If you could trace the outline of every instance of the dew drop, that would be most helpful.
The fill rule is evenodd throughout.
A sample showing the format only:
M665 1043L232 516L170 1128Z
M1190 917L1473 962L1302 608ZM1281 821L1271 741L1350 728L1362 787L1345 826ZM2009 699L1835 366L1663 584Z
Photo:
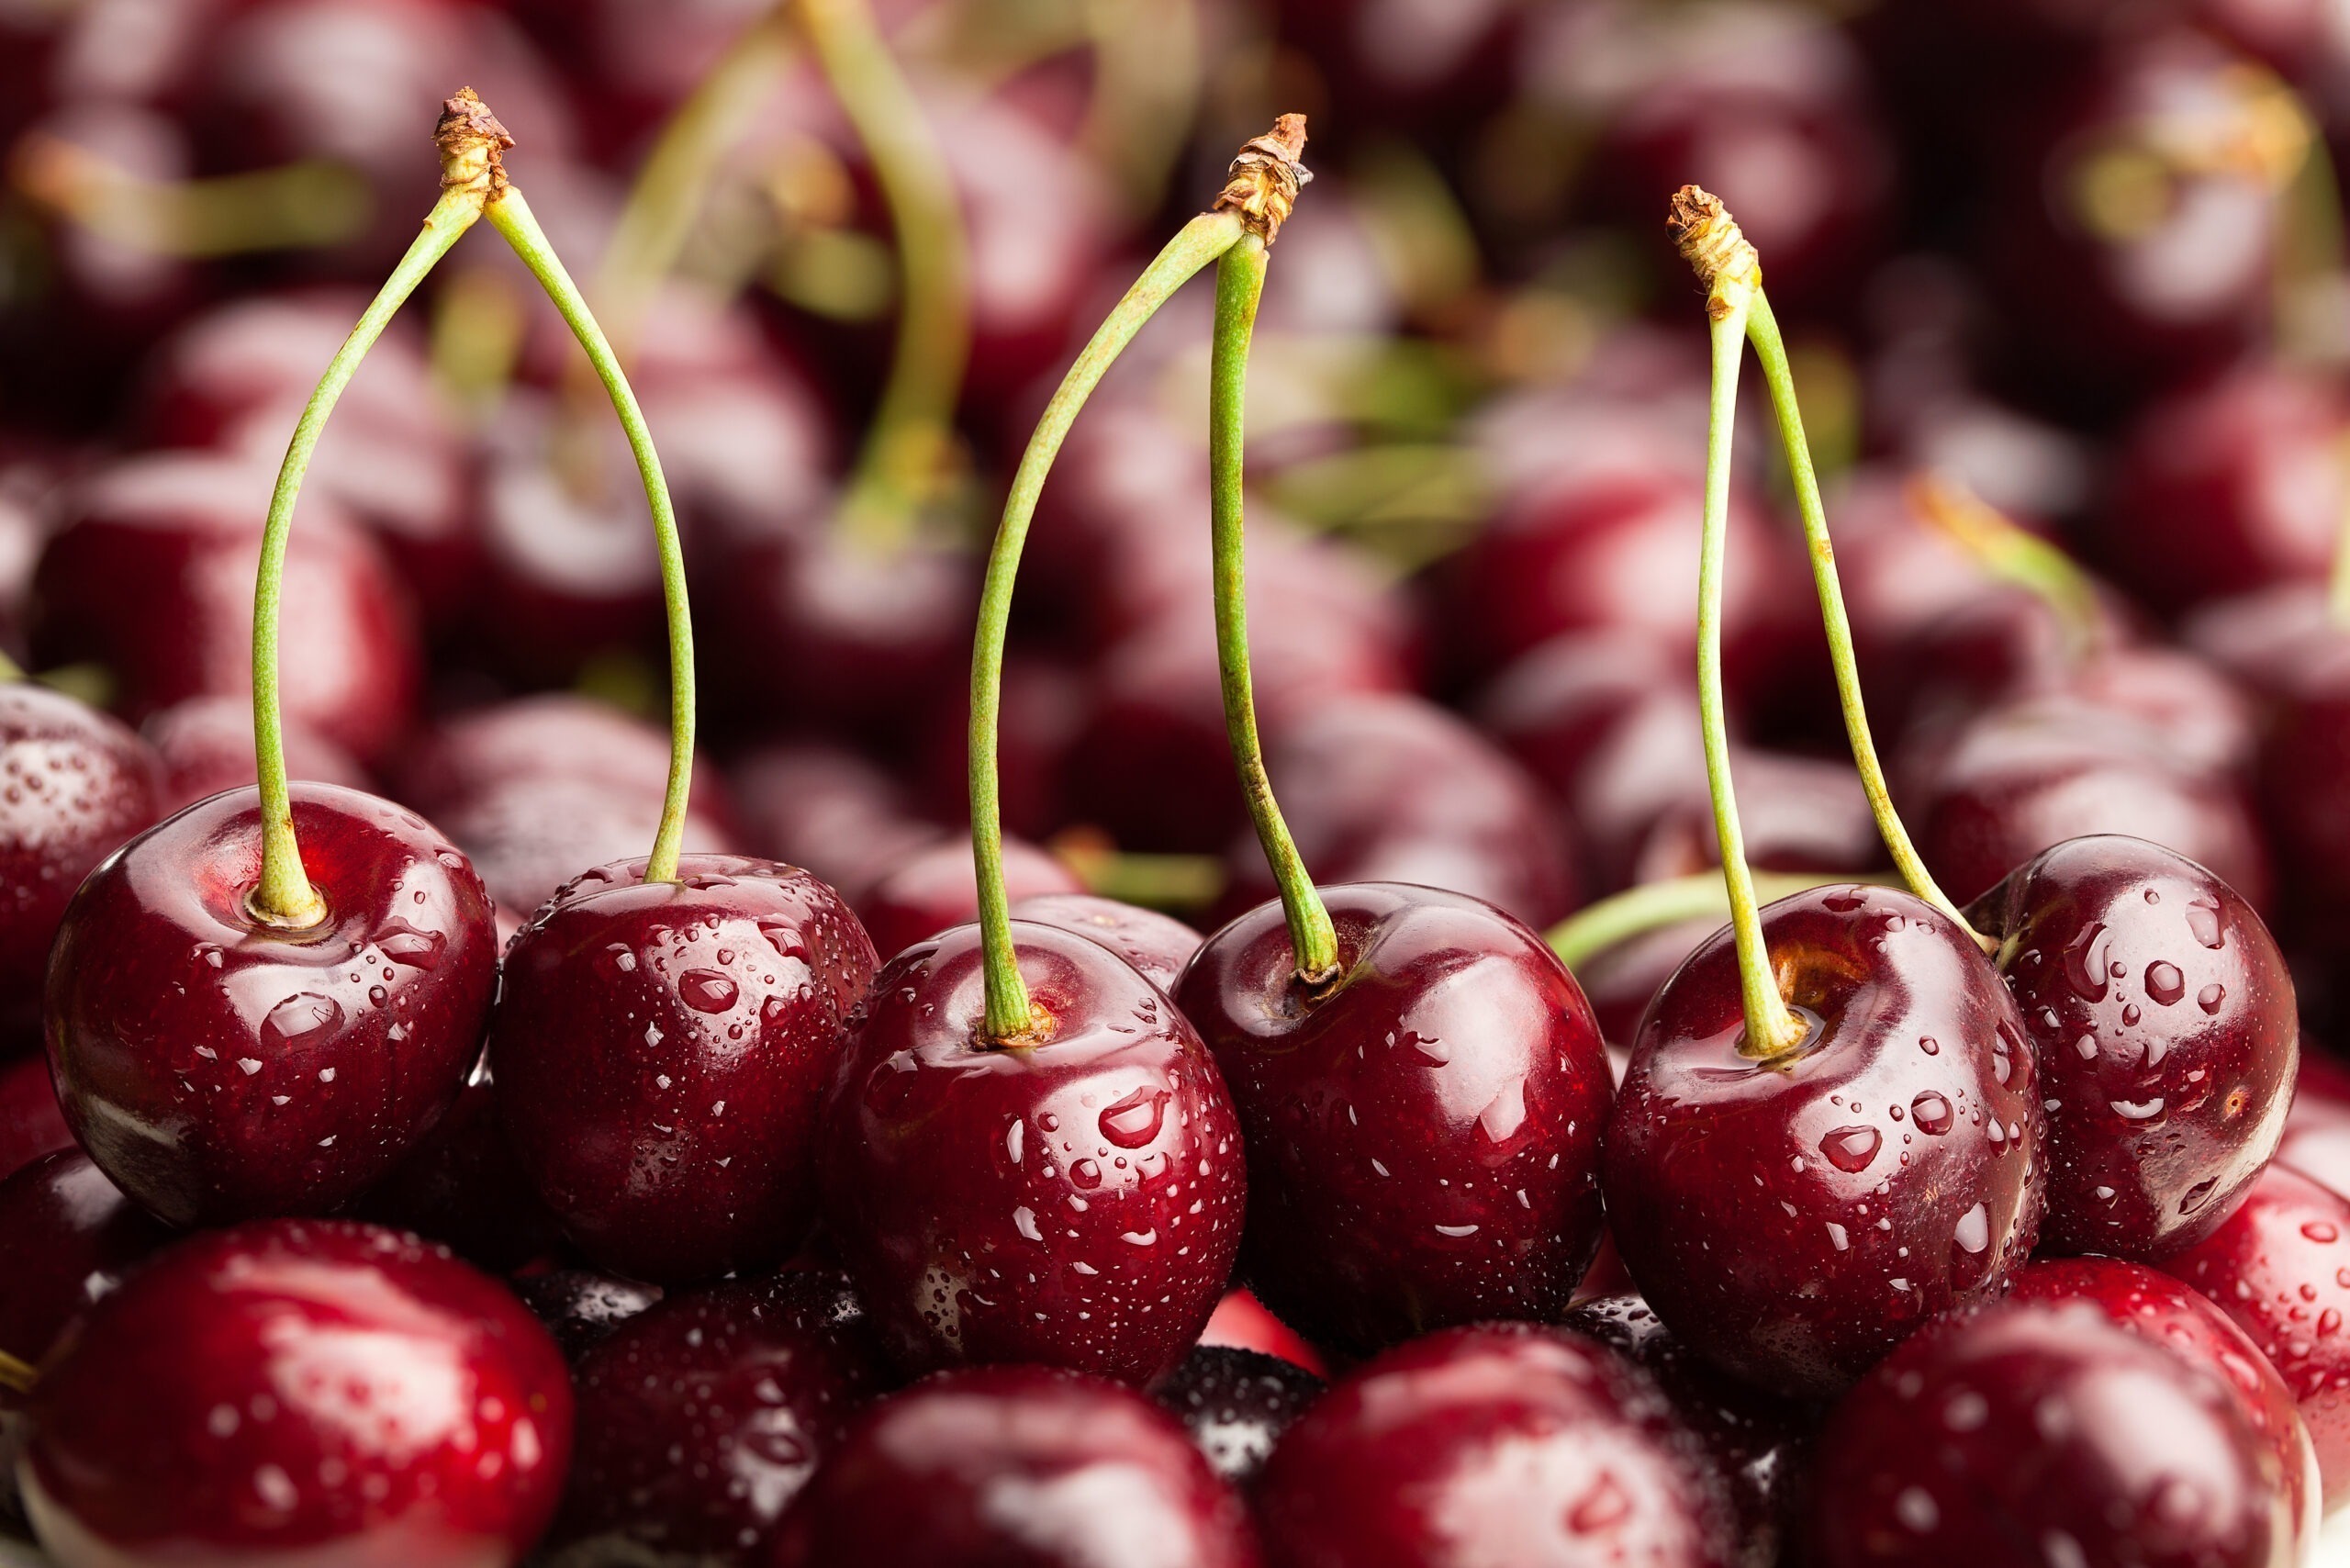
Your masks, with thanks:
M260 1033L263 1045L274 1051L306 1047L316 1043L343 1022L341 1005L331 998L313 992L300 992L281 1002L268 1013Z
M442 934L420 930L402 921L386 922L375 943L387 959L408 968L428 970L438 968L445 952L446 939Z
M696 969L688 970L679 976L677 983L678 992L687 1004L698 1012L711 1014L725 1012L734 1005L739 996L738 986L730 977L711 969Z
M2185 979L2177 967L2165 960L2155 960L2148 965L2143 981L2148 998L2159 1005L2171 1005L2179 1001L2185 993Z
M2197 997L2198 1005L2208 1014L2217 1014L2224 1002L2226 994L2224 985L2215 982L2202 988Z
M1988 1247L1990 1237L1988 1214L1986 1204L1978 1202L1962 1215L1953 1232L1953 1242L1968 1253L1980 1254Z
M1169 1092L1162 1088L1141 1086L1102 1110L1097 1121L1102 1137L1121 1148L1131 1149L1142 1148L1153 1141L1159 1134Z
M1823 1136L1819 1143L1820 1151L1834 1167L1848 1173L1857 1173L1864 1170L1874 1159L1881 1145L1881 1135L1874 1126L1852 1126L1835 1129Z
M2107 993L2106 961L2102 955L2093 950L2105 935L2103 923L2092 922L2078 932L2061 954L2061 969L2070 989L2082 1000L2093 1002L2102 1001Z
M2224 941L2220 907L2215 898L2199 898L2188 902L2186 913L2186 920L2191 934L2206 948L2217 950L2222 946Z
M1937 1135L1947 1133L1954 1122L1953 1108L1947 1098L1938 1092L1929 1090L1920 1092L1912 1101L1911 1113L1914 1123L1921 1132Z

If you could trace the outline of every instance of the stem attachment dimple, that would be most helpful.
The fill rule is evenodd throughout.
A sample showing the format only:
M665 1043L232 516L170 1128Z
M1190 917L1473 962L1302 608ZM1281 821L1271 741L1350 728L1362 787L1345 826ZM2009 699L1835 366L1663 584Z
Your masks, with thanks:
M1266 241L1253 230L1221 257L1210 385L1210 420L1214 606L1221 687L1228 738L1251 819L1280 893L1301 982L1320 985L1337 973L1339 954L1331 918L1300 856L1274 796L1264 761L1254 703L1247 630L1244 508L1245 387L1248 349L1267 268Z

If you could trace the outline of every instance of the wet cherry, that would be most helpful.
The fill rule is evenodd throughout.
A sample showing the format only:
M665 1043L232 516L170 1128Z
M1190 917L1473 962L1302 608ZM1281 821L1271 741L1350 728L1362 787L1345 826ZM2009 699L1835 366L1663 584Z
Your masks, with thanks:
M0 1182L0 1249L11 1261L8 1289L0 1297L0 1352L29 1367L38 1367L69 1321L117 1286L128 1269L170 1242L174 1235L124 1196L78 1148L50 1153ZM0 1392L0 1410L19 1403Z
M2295 1077L2299 1032L2292 985L2282 957L2257 913L2219 878L2179 855L2138 839L2109 835L2068 840L2036 856L1968 908L1970 924L2002 942L1998 957L2034 1047L2047 1126L2045 1157L2048 1204L2040 1239L2044 1249L2155 1260L2191 1245L2221 1226L2268 1161L2281 1135Z
M1309 1338L1360 1355L1433 1328L1498 1316L1548 1317L1565 1308L1597 1245L1602 1225L1595 1172L1611 1085L1597 1027L1576 983L1538 935L1494 906L1466 896L1399 884L1360 882L1320 890L1337 933L1337 971L1318 984L1302 982L1281 904L1259 905L1209 938L1177 985L1175 1001L1209 1043L1238 1107L1250 1162L1250 1204L1244 1271L1267 1305Z
M658 1286L582 1269L560 1269L512 1280L511 1284L518 1297L539 1318L559 1348L575 1365L586 1351L663 1299L666 1293Z
M467 860L420 818L380 799L327 784L295 784L291 813L325 917L307 928L281 929L251 910L263 860L259 800L251 789L215 796L138 836L94 872L68 909L50 966L47 1029L50 1061L69 1126L106 1175L149 1209L174 1224L218 1224L259 1215L329 1212L373 1186L395 1167L453 1101L476 1058L496 979L497 955L488 898Z
M878 952L885 959L921 941L971 920L979 910L979 894L968 843L957 834L913 847L856 895L856 906ZM1079 878L1058 859L1035 846L1011 839L1002 846L1008 897L1014 901L1049 894L1074 894L1082 890Z
M842 1050L846 1018L873 975L874 952L856 919L831 889L797 868L736 857L685 855L676 882L645 880L645 861L622 862L582 874L556 894L509 946L488 1046L505 1126L518 1161L576 1243L598 1263L637 1278L680 1282L777 1263L800 1246L816 1217L816 1114Z
M1015 900L1011 906L1012 918L1072 930L1109 947L1138 973L1164 991L1171 991L1180 974L1203 942L1200 934L1188 924L1160 912L1090 893L1039 894Z
M0 1179L53 1150L73 1148L74 1140L59 1104L45 1055L35 1053L0 1064Z
M1253 1482L1281 1436L1326 1388L1322 1379L1294 1363L1273 1355L1232 1347L1204 1344L1195 1347L1172 1373L1153 1390L1154 1396L1182 1422L1220 1477L1243 1487Z

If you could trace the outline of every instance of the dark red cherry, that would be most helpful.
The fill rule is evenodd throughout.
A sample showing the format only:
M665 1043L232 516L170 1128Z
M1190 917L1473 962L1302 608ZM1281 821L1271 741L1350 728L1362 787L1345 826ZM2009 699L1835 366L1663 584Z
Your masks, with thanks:
M597 784L657 806L665 800L670 766L670 741L665 728L601 701L566 693L549 693L494 703L444 719L405 757L397 776L402 799L422 812L437 814L517 778L563 778ZM734 813L723 778L713 767L697 767L689 803L712 826L730 826Z
M1265 1305L1313 1341L1362 1355L1433 1328L1493 1317L1549 1318L1565 1308L1598 1243L1602 1224L1597 1186L1598 1146L1611 1086L1597 1027L1575 982L1537 935L1492 905L1458 894L1399 884L1359 883L1322 890L1337 938L1338 973L1316 987L1302 984L1280 904L1260 905L1212 935L1177 984L1176 1002L1209 1044L1237 1106L1249 1161L1250 1204L1243 1271Z
M250 692L253 582L274 464L220 454L149 454L115 463L73 487L36 572L32 648L43 666L92 660L106 666L119 685L117 707L135 721L190 696ZM284 713L369 763L383 759L410 724L420 661L408 606L380 546L322 497L304 508L288 543L283 588Z
M225 790L255 784L257 776L252 731L252 705L249 698L218 695L187 698L150 716L141 729L161 761L164 810L173 812ZM298 722L280 721L286 768L291 778L361 790L373 786L366 770L341 747Z
M2339 1193L2350 1185L2350 1069L2324 1047L2303 1033L2292 1099L2276 1159Z
M893 1358L910 1371L988 1361L1035 1361L1145 1383L1169 1369L1196 1339L1221 1296L1237 1250L1247 1185L1239 1124L1213 1058L1165 994L1100 943L1058 928L1018 922L1013 927L1042 1040L1015 1047L982 1042L983 985L979 930L961 926L903 950L877 974L825 1106L821 1169L826 1224Z
M571 1448L573 1398L561 1356L536 1321L500 1285L411 1237L343 1221L274 1220L196 1237L160 1254L94 1308L44 1372L31 1403L33 1436L20 1471L29 1516L45 1547L67 1568L296 1560L327 1565L386 1562L510 1564L529 1550L554 1510Z
M998 756L1000 806L1006 831L1041 841L1069 823L1062 794L1070 749L1088 714L1089 685L1085 672L1073 662L1013 647L1007 651L999 693ZM960 682L947 682L934 699L916 740L913 796L923 811L942 821L958 820L968 812L968 701Z
M287 932L260 922L247 908L261 870L260 804L251 789L213 797L140 835L95 871L69 907L49 969L46 1030L50 1061L69 1126L106 1174L150 1210L177 1225L217 1224L253 1215L330 1211L372 1187L394 1169L453 1102L477 1056L498 970L489 900L468 862L422 820L384 801L327 784L295 783L291 813L311 883L329 911L319 925Z
M1198 931L1170 915L1126 902L1083 892L1041 894L1019 899L1010 908L1013 918L1072 931L1108 946L1138 973L1163 991L1171 991L1180 974L1203 942Z
M1704 916L1651 929L1621 941L1578 964L1573 972L1593 1009L1595 1019L1612 1051L1628 1052L1641 1021L1657 992L1697 946L1722 926L1720 917Z
M969 843L964 835L950 834L912 849L880 873L856 896L856 907L878 953L890 957L916 943L976 918L979 907L978 885ZM1002 845L1008 897L1014 901L1047 895L1080 894L1083 886L1072 869L1045 850L1013 838Z
M1732 1562L1731 1519L1718 1480L1655 1385L1610 1349L1580 1335L1545 1326L1503 1324L1448 1329L1394 1348L1341 1379L1284 1434L1259 1481L1256 1506L1271 1568L1426 1568L1429 1564L1639 1562L1674 1568Z
M1327 881L1402 881L1442 888L1483 900L1539 928L1557 921L1578 902L1571 856L1553 805L1525 769L1465 722L1426 699L1400 693L1366 694L1312 704L1270 733L1265 766L1281 783L1281 805L1301 855ZM1245 833L1225 854L1229 879L1222 907L1236 913L1273 896L1274 887L1254 833Z
M551 1538L589 1560L655 1558L755 1568L765 1563L779 1517L839 1445L846 1422L883 1386L876 1358L863 1338L855 1302L836 1275L797 1268L767 1279L733 1282L664 1300L618 1324L581 1356L576 1370L578 1437L564 1506Z
M1604 1177L1612 1234L1628 1270L1658 1316L1705 1359L1758 1386L1796 1398L1834 1394L1919 1324L1954 1305L1989 1297L2032 1248L2043 1209L2042 1124L2032 1057L2014 1000L1974 940L1926 903L1894 890L1851 885L1817 888L1765 906L1762 930L1782 994L1811 1028L1793 1056L1768 1065L1739 1051L1745 1029L1734 948L1727 927L1700 946L1656 997L1638 1037L1608 1129Z
M499 1115L498 1091L485 1063L477 1066L447 1113L416 1145L400 1165L353 1205L353 1215L391 1228L413 1232L444 1246L487 1272L505 1274L567 1255L560 1222L531 1185L515 1157Z
M643 859L585 872L555 895L509 945L488 1044L503 1122L519 1163L576 1243L599 1264L634 1277L670 1283L779 1263L801 1245L816 1219L816 1127L819 1106L841 1057L846 1019L873 977L875 952L856 919L831 889L797 868L738 857L686 855L677 882L644 882Z
M1821 1568L1894 1563L1930 1565L2132 1562L2151 1568L2283 1568L2296 1560L2295 1522L2275 1452L2221 1378L2161 1345L2116 1326L2098 1306L2024 1302L1954 1315L1913 1335L1873 1371L1833 1411L1816 1448L1808 1550Z
M0 1294L0 1351L37 1368L69 1321L117 1287L128 1270L173 1239L173 1233L129 1200L78 1148L50 1152L0 1182L0 1248L11 1260L8 1289ZM0 1410L20 1403L0 1392Z
M749 846L766 857L807 868L855 903L876 878L914 849L944 835L943 827L917 817L899 781L865 756L825 743L773 745L753 752L732 769L731 779Z
M1091 1568L1095 1564L1148 1562L1167 1568L1258 1568L1246 1508L1174 1420L1136 1392L1099 1378L1033 1366L1001 1366L946 1372L876 1405L856 1423L786 1516L767 1562L774 1568L824 1568L845 1562L875 1568L926 1568L944 1563L985 1563L1008 1568Z
M2292 900L2320 911L2330 910L2350 894L2350 815L2345 815L2345 759L2350 759L2350 637L2329 635L2297 641L2277 691L2259 767L2262 805Z
M559 1269L510 1280L515 1294L537 1316L566 1357L576 1366L585 1352L666 1297L662 1287L583 1269Z
M1182 1423L1219 1476L1237 1486L1247 1487L1254 1481L1281 1434L1326 1389L1322 1378L1279 1356L1237 1348L1202 1343L1152 1393Z
M2350 1496L2350 1337L2344 1333L2344 1314L2350 1303L2350 1201L2287 1166L2272 1163L2229 1221L2191 1249L2163 1261L2161 1267L2199 1291L2241 1327L2292 1390L2315 1447L2329 1510Z
M2298 1537L2313 1540L2321 1518L2322 1486L2315 1451L2288 1387L2245 1333L2207 1300L2176 1278L2143 1265L2116 1259L2084 1257L2034 1260L2016 1271L2009 1281L2009 1299L2057 1305L2081 1300L2098 1307L2112 1323L2149 1341L2166 1346L2199 1368L2217 1373L2240 1398L2240 1409L2274 1451Z
M2291 977L2264 923L2241 897L2202 867L2143 840L2108 835L2068 840L2034 857L1967 908L1970 924L2002 944L1998 958L2033 1044L2044 1111L2047 1205L2039 1245L2054 1253L2092 1252L2152 1261L2191 1245L2222 1224L2277 1149L2295 1080L2299 1031Z
M53 1088L46 1056L38 1052L0 1063L0 1179L50 1152L76 1147Z
M1886 863L1884 846L1860 781L1849 762L1733 745L1731 756L1747 857L1753 868L1824 876L1864 874ZM1711 805L1702 789L1703 770L1669 792L1650 795L1646 816L1628 841L1610 846L1606 859L1628 852L1631 886L1718 868L1719 856ZM1684 749L1679 740L1638 761L1626 754L1601 765L1583 782L1595 792L1633 806L1639 779ZM1591 824L1595 837L1621 817L1613 812Z
M0 683L0 1052L28 1047L39 1039L42 981L51 941L75 889L101 859L158 818L161 782L154 752L122 724L61 693L22 679Z

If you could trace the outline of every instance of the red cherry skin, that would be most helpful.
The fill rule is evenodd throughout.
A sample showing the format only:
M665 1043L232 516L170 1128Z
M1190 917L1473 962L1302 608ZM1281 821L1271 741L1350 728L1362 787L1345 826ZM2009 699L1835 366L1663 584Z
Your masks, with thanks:
M93 866L159 816L160 778L154 752L122 724L59 692L19 679L0 684L0 1052L30 1046L39 1038L41 988L49 950L69 901Z
M1785 996L1814 1027L1793 1058L1770 1066L1740 1054L1744 1027L1734 945L1726 926L1699 946L1655 998L1639 1033L1608 1128L1604 1178L1614 1239L1633 1281L1664 1323L1709 1361L1757 1386L1797 1399L1835 1394L1919 1323L1953 1305L1990 1297L2031 1249L2042 1212L2042 1115L2030 1047L2013 999L1972 939L1930 906L1902 891L1852 885L1817 888L1765 906L1762 931Z
M489 899L468 862L421 819L386 801L332 785L295 783L291 813L309 878L329 913L308 930L279 931L254 918L246 905L261 871L260 805L254 790L228 792L189 808L129 842L90 875L62 924L48 977L47 1045L60 1101L73 1134L117 1184L160 1217L181 1226L221 1224L257 1215L331 1211L383 1180L449 1106L476 1058L498 970Z
M44 1546L66 1568L235 1564L284 1560L319 1564L511 1564L528 1550L554 1511L570 1451L573 1398L560 1354L536 1321L498 1283L411 1237L346 1221L271 1220L196 1237L160 1254L90 1312L45 1372L32 1400L33 1438L20 1470L28 1512Z
M1573 1332L1525 1323L1449 1328L1394 1348L1342 1378L1282 1436L1259 1481L1256 1505L1270 1568L1425 1568L1489 1562L1522 1568L1572 1568L1593 1562L1724 1566L1731 1562L1728 1506L1694 1442L1653 1384L1613 1350Z
M0 1064L0 1179L51 1151L76 1147L59 1103L45 1055L36 1053Z
M1256 1478L1282 1432L1326 1390L1323 1379L1289 1360L1261 1352L1203 1342L1194 1348L1171 1374L1153 1389L1153 1396L1185 1426L1219 1476L1237 1486L1247 1487Z
M490 704L442 721L397 771L401 798L420 810L436 814L518 778L559 778L595 783L613 792L658 806L665 801L670 765L670 741L666 729L601 701L564 693L548 693ZM690 806L714 826L731 826L734 813L722 778L714 767L696 767Z
M2032 1042L2045 1112L2048 1205L2039 1242L2042 1250L2154 1260L2189 1247L2222 1224L2274 1154L2284 1127L2298 1061L2299 1025L2286 962L2255 911L2205 868L2145 840L2106 834L2068 840L2033 857L1968 908L1969 924L2001 945L2002 968Z
M2291 1105L2275 1159L2339 1193L2350 1186L2350 1068L2305 1033L2302 1036ZM0 1096L6 1096L5 1080L0 1080Z
M37 1368L72 1318L115 1288L130 1268L173 1239L173 1233L132 1203L77 1148L48 1153L0 1182L0 1251L9 1259L9 1287L0 1294L0 1351ZM0 1390L0 1409L15 1408L22 1400Z
M2098 1306L2023 1302L1955 1314L1914 1334L1863 1379L1832 1413L1815 1450L1808 1560L1829 1568L1874 1564L1961 1565L2132 1562L2153 1568L2285 1568L2295 1560L2295 1525L2275 1452L2222 1380L2165 1347L2116 1326Z
M1189 924L1159 912L1086 892L1036 894L1012 902L1013 918L1074 931L1105 946L1163 991L1171 991L1181 972L1202 944L1202 935Z
M576 1372L579 1434L564 1506L552 1537L558 1543L591 1542L606 1559L660 1554L704 1564L761 1564L780 1516L838 1445L848 1420L883 1386L876 1351L864 1339L855 1300L836 1275L797 1268L767 1279L728 1282L662 1301L620 1324L582 1355Z
M910 850L857 894L856 907L880 955L890 957L919 942L977 918L979 905L977 877L968 838L956 834L932 840ZM1037 846L1009 838L1002 845L1008 898L1016 901L1050 894L1081 893L1082 882L1063 862Z
M1248 1186L1238 1122L1213 1058L1167 996L1102 945L1058 928L1014 923L1021 971L1047 1033L1040 1045L1000 1047L979 1042L985 1003L979 930L961 926L901 952L876 977L825 1105L821 1165L825 1222L892 1358L916 1372L969 1362L1035 1361L1146 1383L1181 1359L1214 1310L1237 1249Z
M151 714L142 726L142 733L154 748L162 769L164 812L173 812L225 790L255 784L257 777L252 730L252 704L248 698L225 695L190 697ZM282 721L282 738L288 774L293 778L363 790L372 787L367 771L345 750L299 722Z
M394 1229L410 1231L446 1246L476 1267L501 1275L568 1255L561 1226L523 1174L500 1120L498 1090L485 1063L476 1066L465 1085L442 1119L422 1137L397 1168L353 1205L352 1215Z
M1099 1378L1034 1366L999 1366L943 1372L876 1405L861 1417L788 1512L767 1561L770 1568L823 1568L852 1562L869 1568L931 1568L948 1563L987 1563L991 1568L1091 1568L1097 1564L1149 1562L1156 1568L1259 1568L1245 1507L1173 1419L1134 1391Z
M586 872L555 895L509 947L488 1046L503 1122L519 1164L583 1250L601 1267L668 1284L774 1265L800 1246L815 1221L817 1113L843 1049L846 1018L871 980L876 958L862 927L833 890L796 868L739 857L685 855L677 883L645 883L643 859Z
M2194 1365L2217 1373L2240 1397L2242 1412L2274 1450L2299 1539L2313 1540L2321 1523L2322 1484L2315 1451L2290 1390L2244 1332L2210 1302L2177 1278L2146 1266L2115 1258L2037 1259L2016 1271L2009 1281L2009 1299L2055 1304L2083 1300L2098 1307L2111 1322L2139 1337L2172 1349Z
M2161 1267L2200 1292L2240 1327L2293 1391L2317 1451L2328 1510L2350 1498L2350 1338L2343 1333L2344 1314L2350 1305L2350 1201L2286 1165L2272 1164L2230 1219L2197 1247L2162 1262Z
M1358 882L1322 890L1338 941L1338 975L1316 988L1302 985L1280 904L1260 905L1210 937L1176 987L1176 1002L1203 1031L1238 1106L1250 1163L1250 1207L1243 1271L1266 1305L1311 1340L1361 1355L1433 1328L1498 1316L1550 1317L1565 1308L1599 1241L1598 1147L1611 1091L1599 1032L1577 985L1537 935L1494 906L1462 895L1399 884Z

